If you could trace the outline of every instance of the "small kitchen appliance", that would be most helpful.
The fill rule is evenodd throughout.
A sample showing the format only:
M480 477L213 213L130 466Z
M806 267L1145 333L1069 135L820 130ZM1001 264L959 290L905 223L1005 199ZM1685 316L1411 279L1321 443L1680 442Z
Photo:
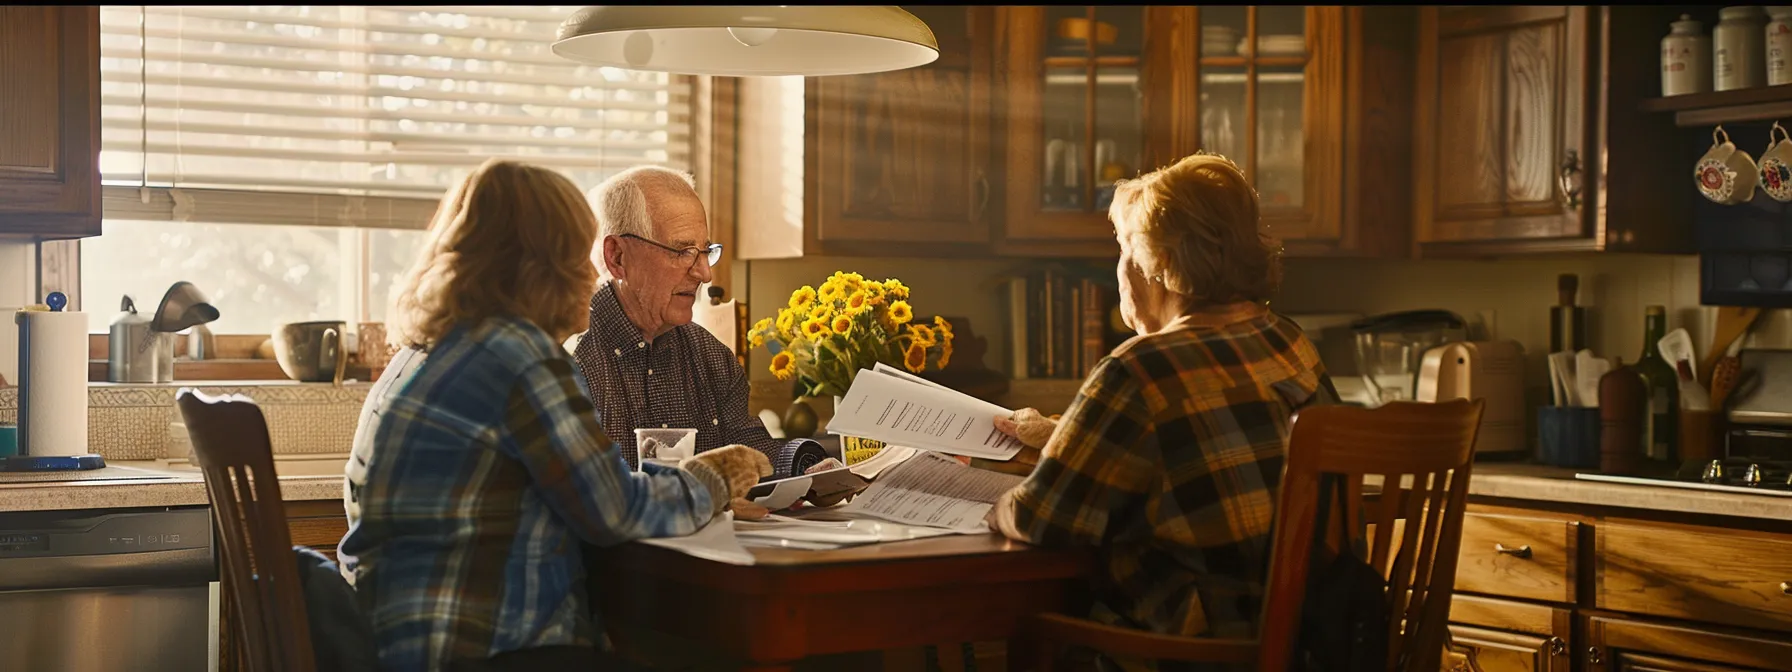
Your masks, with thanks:
M1413 398L1422 402L1437 402L1458 399L1481 399L1485 401L1476 447L1477 456L1521 457L1528 454L1523 381L1523 348L1518 342L1507 340L1448 343L1428 350L1422 355Z
M1359 398L1343 400L1373 408L1392 401L1414 400L1423 356L1427 352L1443 344L1466 341L1466 322L1460 315L1444 310L1415 310L1371 316L1352 323L1349 327L1354 334L1356 370L1364 384Z

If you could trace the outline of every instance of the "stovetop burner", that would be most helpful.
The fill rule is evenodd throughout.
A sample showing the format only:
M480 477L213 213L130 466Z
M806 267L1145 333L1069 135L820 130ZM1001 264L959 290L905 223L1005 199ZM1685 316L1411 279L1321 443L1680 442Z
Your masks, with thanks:
M1792 461L1734 457L1720 460L1700 461L1690 461L1684 464L1675 476L1673 480L1781 491L1792 491Z

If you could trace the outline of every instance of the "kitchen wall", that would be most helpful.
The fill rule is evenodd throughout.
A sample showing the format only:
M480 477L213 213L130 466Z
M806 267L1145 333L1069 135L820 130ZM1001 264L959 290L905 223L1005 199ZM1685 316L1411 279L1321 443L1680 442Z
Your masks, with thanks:
M32 298L36 291L36 247L34 243L8 240L0 240L0 307L16 307L35 302Z
M1296 259L1288 262L1283 292L1274 305L1283 312L1355 312L1367 314L1416 308L1441 308L1456 311L1472 321L1490 313L1493 336L1521 341L1533 362L1534 384L1542 386L1542 357L1548 338L1548 306L1556 302L1556 276L1565 272L1581 276L1580 305L1589 307L1589 346L1600 355L1633 361L1642 350L1643 309L1647 305L1666 305L1671 327L1686 326L1700 348L1709 340L1710 310L1699 307L1697 257L1609 254L1490 260L1401 260ZM990 341L984 364L999 369L1007 359L1004 317L997 287L1005 272L1027 266L1023 260L952 260L908 258L808 258L744 263L751 319L773 315L796 286L818 283L835 270L857 271L869 277L898 277L913 288L917 311L967 317L976 334ZM770 380L763 349L753 353L751 377ZM1777 314L1770 322L1786 322L1790 316Z

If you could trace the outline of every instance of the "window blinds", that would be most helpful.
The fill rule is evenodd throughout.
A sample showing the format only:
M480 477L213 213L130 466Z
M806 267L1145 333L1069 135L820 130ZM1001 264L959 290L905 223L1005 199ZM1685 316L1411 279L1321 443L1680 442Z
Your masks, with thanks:
M450 183L489 157L516 159L555 168L586 189L623 168L648 162L688 170L692 149L689 78L576 64L551 54L548 48L558 24L578 8L519 6L423 7L345 6L102 6L102 171L107 219L422 228Z

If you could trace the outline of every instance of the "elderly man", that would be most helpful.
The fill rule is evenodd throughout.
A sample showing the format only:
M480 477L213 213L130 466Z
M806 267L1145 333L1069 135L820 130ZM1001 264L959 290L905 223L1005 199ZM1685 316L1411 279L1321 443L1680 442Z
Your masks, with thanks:
M732 352L704 328L691 323L698 288L711 279L710 267L720 259L721 246L711 242L705 210L688 174L646 165L617 174L589 192L601 226L595 260L605 279L590 302L590 325L574 352L594 401L602 411L602 427L631 463L639 463L634 428L697 428L696 452L742 443L767 454L779 478L814 468L822 455L818 444L804 439L785 441L771 438L762 422L748 412L747 375Z

